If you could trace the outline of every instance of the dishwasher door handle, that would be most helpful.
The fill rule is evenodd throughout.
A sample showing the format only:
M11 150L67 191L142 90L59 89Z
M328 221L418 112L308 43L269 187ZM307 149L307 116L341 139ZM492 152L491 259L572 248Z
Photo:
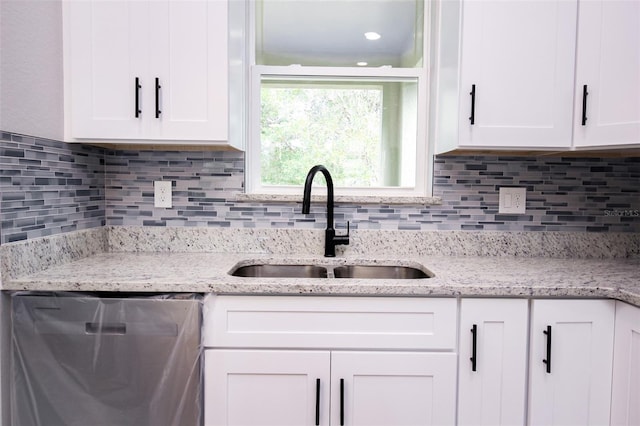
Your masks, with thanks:
M107 334L126 335L126 323L113 323L91 322L85 322L85 332L88 334Z
M47 319L34 321L34 329L37 334L54 335L87 336L104 334L109 335L132 336L162 336L175 337L179 335L179 324L173 321L127 321L123 322L117 321L71 321Z

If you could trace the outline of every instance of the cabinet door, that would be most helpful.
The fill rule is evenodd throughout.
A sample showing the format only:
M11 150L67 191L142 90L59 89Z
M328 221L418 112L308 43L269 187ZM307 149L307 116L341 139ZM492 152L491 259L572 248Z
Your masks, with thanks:
M459 114L459 144L464 147L553 148L571 146L577 4L577 0L473 1L463 1L461 68ZM474 103L470 94L475 85Z
M205 397L204 408L205 426L275 426L328 425L329 402L330 352L234 350L214 350L210 349L205 351L205 371L204 375ZM318 395L318 379L320 379L320 394ZM315 422L318 411L319 423Z
M463 299L461 305L460 335L458 425L525 425L527 347L528 333L528 301L523 299Z
M153 126L148 138L157 139L216 141L226 141L228 132L228 45L227 0L165 0L152 2L151 16L152 28L152 40L149 47L150 57L150 94L153 90L153 113L157 126ZM160 113L156 114L156 77L159 85L157 107Z
M96 139L160 141L164 140L210 142L228 141L228 0L97 1L74 1L64 5L68 42L68 66L66 83L70 85L71 137L78 139Z
M577 67L576 71L575 128L574 136L575 145L579 147L636 144L640 144L640 2L633 0L590 0L580 2ZM583 105L583 91L586 84L587 90L586 105ZM586 119L583 125L583 106Z
M533 300L532 305L532 315L530 361L529 421L530 425L603 425L609 423L610 411L613 341L615 302L608 300Z
M151 89L151 83L145 78L147 71L147 52L145 48L148 34L148 3L133 1L74 1L64 3L67 34L68 75L65 83L70 85L71 130L73 138L140 138L143 133L143 119L150 111L150 106L142 98L143 92ZM136 118L136 91L139 97L138 105L142 111ZM143 88L136 89L136 76Z
M618 426L627 426L640 425L640 309L621 302L616 302L615 341L614 351L613 372L611 425Z
M455 423L456 353L340 352L332 352L331 424L336 425L370 426L379 425L400 426L451 425Z

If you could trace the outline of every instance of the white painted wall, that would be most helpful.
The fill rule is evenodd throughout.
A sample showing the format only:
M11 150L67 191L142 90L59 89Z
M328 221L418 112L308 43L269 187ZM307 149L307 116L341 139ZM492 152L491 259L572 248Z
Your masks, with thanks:
M63 129L64 118L63 81L62 24L62 0L0 0L0 130L58 140L62 140L64 136Z

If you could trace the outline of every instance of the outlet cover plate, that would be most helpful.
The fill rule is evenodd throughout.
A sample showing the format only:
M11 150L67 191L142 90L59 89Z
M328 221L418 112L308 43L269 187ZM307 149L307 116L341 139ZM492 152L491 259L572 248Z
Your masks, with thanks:
M526 187L499 187L499 214L526 214Z
M154 181L154 206L157 208L172 208L172 181Z

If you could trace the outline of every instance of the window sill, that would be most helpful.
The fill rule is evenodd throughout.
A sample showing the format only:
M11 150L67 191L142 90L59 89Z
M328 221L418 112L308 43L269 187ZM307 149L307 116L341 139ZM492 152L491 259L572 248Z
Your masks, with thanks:
M333 198L335 203L352 204L371 204L394 205L441 205L443 200L439 197L385 196L363 196L341 195L337 195ZM235 201L240 202L288 203L302 203L302 194L298 195L290 194L254 194L238 193L236 197ZM326 202L326 195L312 195L312 202Z

